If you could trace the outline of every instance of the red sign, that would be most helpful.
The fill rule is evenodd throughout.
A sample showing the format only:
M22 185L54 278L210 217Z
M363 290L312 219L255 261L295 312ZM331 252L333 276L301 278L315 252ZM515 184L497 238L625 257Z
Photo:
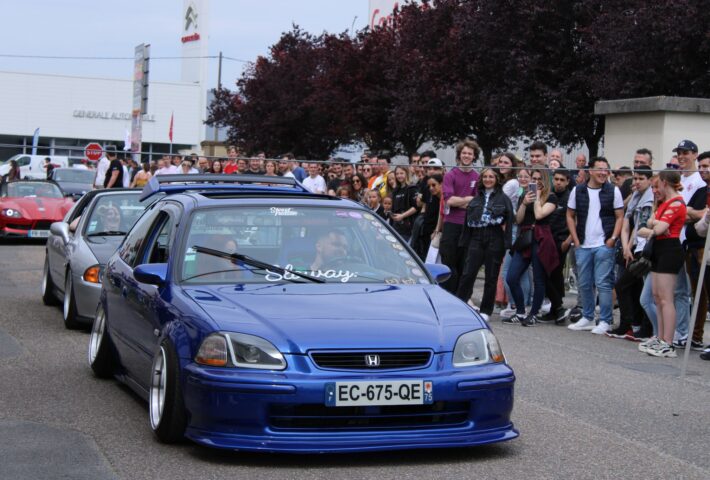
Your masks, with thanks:
M97 143L88 143L85 148L85 157L89 160L93 161L97 161L101 158L103 154L103 150L101 145Z
M186 36L183 36L181 39L182 43L193 42L191 41L196 41L200 40L201 37L200 37L199 33L194 33L194 34Z

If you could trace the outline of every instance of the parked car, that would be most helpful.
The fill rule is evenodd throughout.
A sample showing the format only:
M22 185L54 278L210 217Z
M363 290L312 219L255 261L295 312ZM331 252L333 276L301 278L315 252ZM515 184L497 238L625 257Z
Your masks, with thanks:
M111 189L109 190L93 190L82 197L62 221L54 223L50 226L50 234L47 242L42 284L42 297L45 304L53 305L62 301L64 325L68 328L76 328L92 324L97 307L101 286L102 272L107 261L121 242L126 233L153 200L140 201L140 190L132 189Z
M55 168L50 175L50 180L57 184L66 196L70 196L76 200L83 195L93 189L96 172L91 170L72 168Z
M64 156L34 155L17 154L6 161L0 164L0 177L8 174L10 169L10 160L16 160L20 169L20 179L30 179L43 180L47 178L47 173L44 166L46 158L50 158L53 168L64 168L68 167L68 158Z
M0 237L48 238L50 225L54 222L62 219L72 207L73 201L69 198L65 198L62 192L57 185L44 181L17 181L8 183L3 183L0 187Z
M292 178L271 178L266 186L262 176L181 176L156 176L145 186L143 200L161 191L167 195L149 206L106 265L99 304L90 339L88 360L97 377L117 377L148 402L150 425L160 442L177 442L185 436L203 445L228 449L292 452L334 452L468 446L508 440L519 436L511 421L515 377L493 332L473 309L436 285L451 274L445 265L424 265L397 233L369 209L348 200L309 193Z

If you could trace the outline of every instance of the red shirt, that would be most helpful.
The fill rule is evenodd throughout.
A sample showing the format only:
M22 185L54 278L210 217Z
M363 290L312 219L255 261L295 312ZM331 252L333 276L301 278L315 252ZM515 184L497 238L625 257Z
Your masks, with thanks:
M223 166L223 170L225 174L232 174L237 172L237 163L235 162L231 164L227 163Z
M679 238L682 229L685 223L687 211L686 206L681 196L677 196L662 203L658 208L655 215L655 219L669 224L669 228L665 234L657 236L656 239L659 240L671 238Z

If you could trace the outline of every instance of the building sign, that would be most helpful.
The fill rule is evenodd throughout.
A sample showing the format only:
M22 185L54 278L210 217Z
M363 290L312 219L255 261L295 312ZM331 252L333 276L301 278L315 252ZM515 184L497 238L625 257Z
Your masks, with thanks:
M98 119L107 120L132 120L132 114L125 112L97 111L91 110L75 109L73 112L72 116L78 118ZM155 122L155 114L146 114L142 116L142 122Z
M133 78L133 102L131 132L131 150L134 155L134 159L140 164L140 155L142 139L142 118L147 109L148 95L148 81L150 49L150 45L140 44L135 49L134 73Z
M180 42L184 43L196 41L200 40L200 35L198 32L199 24L198 26L199 15L197 7L193 1L190 1L186 6L184 17L183 30L183 35Z

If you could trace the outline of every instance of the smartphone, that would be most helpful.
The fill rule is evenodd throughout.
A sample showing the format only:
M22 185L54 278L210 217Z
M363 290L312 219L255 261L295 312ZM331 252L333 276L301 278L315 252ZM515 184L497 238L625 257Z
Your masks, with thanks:
M531 182L528 186L528 192L536 193L537 191L537 183L533 182Z

